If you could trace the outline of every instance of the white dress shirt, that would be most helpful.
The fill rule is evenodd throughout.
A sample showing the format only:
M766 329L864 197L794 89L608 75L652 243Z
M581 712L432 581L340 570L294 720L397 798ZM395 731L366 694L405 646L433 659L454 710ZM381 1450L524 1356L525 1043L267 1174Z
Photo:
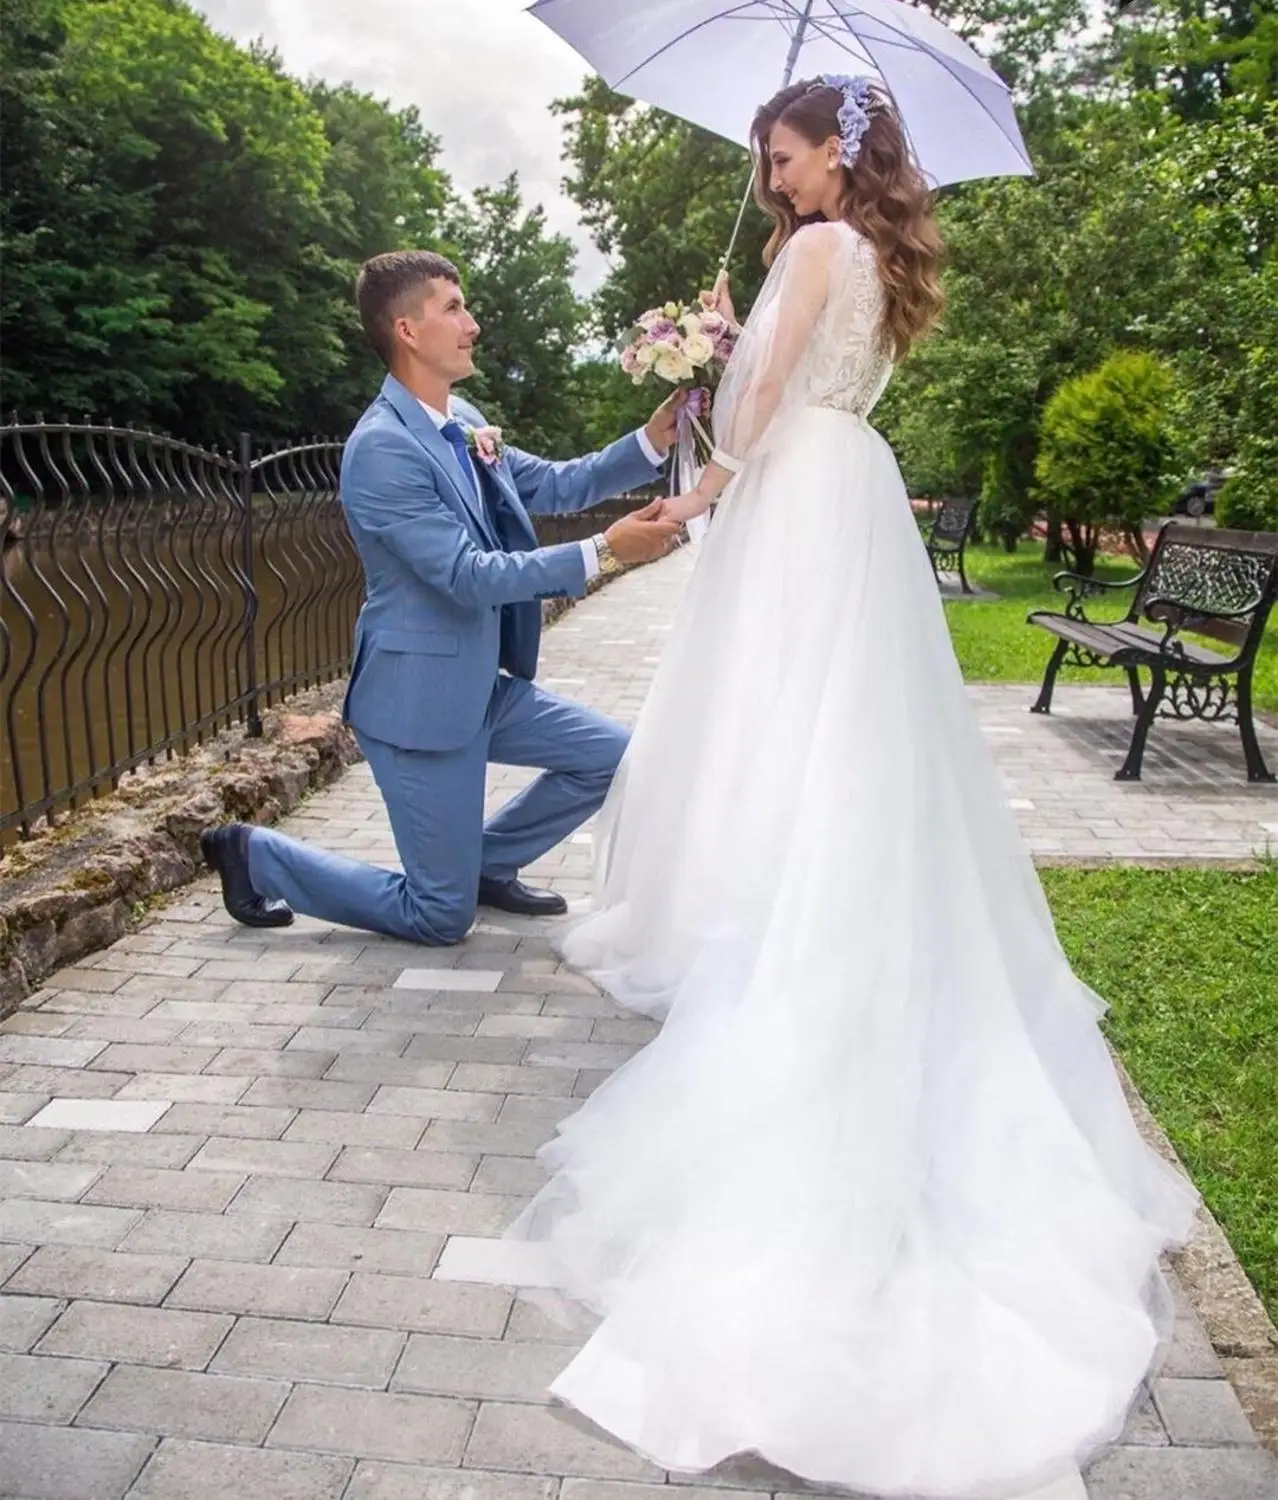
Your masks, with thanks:
M579 543L585 568L587 582L597 576L600 570L597 551L592 537ZM647 435L646 429L640 427L635 435L643 452L654 467L659 467L664 460L664 455L660 454ZM440 430L446 422L452 419L451 414L442 413L419 398L419 404ZM468 455L471 477L482 504L483 494L482 485L472 456Z

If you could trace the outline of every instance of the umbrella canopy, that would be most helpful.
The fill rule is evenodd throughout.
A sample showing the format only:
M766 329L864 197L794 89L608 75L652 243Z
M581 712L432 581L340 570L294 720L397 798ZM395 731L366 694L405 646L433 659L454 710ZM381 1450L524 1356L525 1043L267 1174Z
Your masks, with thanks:
M610 87L747 147L754 110L791 79L825 74L862 74L879 79L894 96L919 167L937 186L975 178L1033 173L1006 84L969 45L925 11L897 0L618 0L537 0L529 12L570 44Z

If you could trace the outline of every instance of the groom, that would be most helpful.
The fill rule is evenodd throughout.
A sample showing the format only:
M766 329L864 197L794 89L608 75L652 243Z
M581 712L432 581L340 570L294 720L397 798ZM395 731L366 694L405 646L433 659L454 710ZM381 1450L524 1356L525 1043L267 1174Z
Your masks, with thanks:
M588 542L539 547L528 514L574 513L653 480L676 431L673 399L658 409L644 429L589 457L554 464L509 447L491 462L467 440L483 418L449 392L473 373L478 325L467 310L455 266L429 251L377 255L360 269L356 294L364 330L390 372L345 445L340 495L367 582L344 709L385 801L404 873L397 874L329 853L269 829L232 824L203 835L204 858L220 874L225 905L238 922L260 927L289 925L294 911L424 944L451 945L466 937L478 903L519 914L556 915L567 909L561 896L529 889L517 879L519 870L563 839L602 804L628 738L621 725L535 686L543 598L584 595L589 578L619 565L649 561L672 548L679 523L662 519L660 502L628 515ZM482 817L488 762L543 768L543 774L486 823Z

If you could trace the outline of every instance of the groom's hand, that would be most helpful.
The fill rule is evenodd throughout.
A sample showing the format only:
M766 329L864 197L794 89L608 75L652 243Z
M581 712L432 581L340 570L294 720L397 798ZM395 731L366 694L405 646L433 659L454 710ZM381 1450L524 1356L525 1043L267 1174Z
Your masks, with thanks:
M678 412L686 397L686 391L678 389L657 408L645 426L645 433L653 448L664 454L674 443L677 433L677 420Z
M665 500L658 499L647 506L626 515L607 529L604 536L616 558L625 565L633 565L652 561L672 550L681 527L682 522L665 516Z

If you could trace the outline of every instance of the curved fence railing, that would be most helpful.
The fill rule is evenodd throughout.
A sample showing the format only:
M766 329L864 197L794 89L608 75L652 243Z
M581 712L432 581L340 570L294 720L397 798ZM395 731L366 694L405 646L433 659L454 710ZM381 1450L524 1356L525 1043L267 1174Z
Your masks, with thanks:
M238 722L260 734L262 708L291 692L338 677L347 669L353 623L362 597L362 574L341 513L337 483L342 443L315 439L256 454L246 435L234 453L205 449L161 434L100 424L14 422L0 428L0 843L116 785L125 771L176 753Z

